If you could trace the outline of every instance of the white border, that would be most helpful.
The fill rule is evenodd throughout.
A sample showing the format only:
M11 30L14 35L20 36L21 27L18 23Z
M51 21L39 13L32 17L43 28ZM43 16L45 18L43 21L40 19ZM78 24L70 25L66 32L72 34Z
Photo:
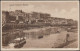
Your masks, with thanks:
M78 2L78 5L79 5L79 1L1 1L1 49L4 50L79 50L79 19L78 22L78 48L25 48L21 49L23 48L19 49L21 48L17 49L6 49L2 48L2 2ZM79 6L78 6L78 7L79 7Z

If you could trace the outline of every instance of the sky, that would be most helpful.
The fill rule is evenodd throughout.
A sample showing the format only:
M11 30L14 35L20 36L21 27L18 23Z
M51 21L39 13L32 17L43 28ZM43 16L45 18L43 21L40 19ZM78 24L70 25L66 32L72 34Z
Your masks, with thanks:
M34 1L34 2L29 1L25 2L17 2L19 1L15 2L16 1L12 2L2 2L2 10L9 11L22 10L25 12L34 12L32 11L38 12L47 13L51 14L51 17L56 17L69 19L78 20L79 18L79 5L78 1L58 1L48 2L50 1L46 2L48 1L43 1L39 2L38 0L38 2Z

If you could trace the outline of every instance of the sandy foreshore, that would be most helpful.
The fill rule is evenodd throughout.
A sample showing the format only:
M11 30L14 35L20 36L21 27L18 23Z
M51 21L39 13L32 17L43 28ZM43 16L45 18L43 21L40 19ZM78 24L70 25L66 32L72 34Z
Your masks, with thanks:
M37 39L26 39L26 44L23 45L23 47L21 47L22 49L27 48L77 48L78 46L78 33L76 32L67 32L67 31L62 29L62 30L59 31L61 32L53 33L53 29L52 32L52 33L46 36L43 36L43 38ZM68 37L69 42L66 42L66 34L69 34L69 39ZM8 46L6 47L2 47L7 49L11 47ZM28 30L23 30L26 31Z
M49 36L45 36L43 38L39 39L30 40L30 39L28 39L26 40L26 44L22 48L56 48L57 47L57 48L73 48L73 46L74 46L74 48L77 48L78 47L78 43L76 42L77 41L77 33L74 33L74 32L67 32L67 31L63 31L59 33L51 34ZM66 45L63 45L63 44L66 44L65 40L66 40L66 34L68 33L71 36L69 37L69 41L74 41L73 42ZM74 44L76 44L74 45ZM63 45L63 46L62 45ZM62 47L61 47L62 46Z

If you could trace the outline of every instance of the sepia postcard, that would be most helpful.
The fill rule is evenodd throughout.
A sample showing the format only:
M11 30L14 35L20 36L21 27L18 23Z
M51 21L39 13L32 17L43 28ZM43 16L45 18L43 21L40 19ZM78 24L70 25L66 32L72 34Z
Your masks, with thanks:
M75 50L75 51L79 49L79 1L1 1L1 48L3 51L7 50L7 51L11 50L15 51L16 50L32 50L30 49L35 50L60 50L65 49L66 51L69 50Z

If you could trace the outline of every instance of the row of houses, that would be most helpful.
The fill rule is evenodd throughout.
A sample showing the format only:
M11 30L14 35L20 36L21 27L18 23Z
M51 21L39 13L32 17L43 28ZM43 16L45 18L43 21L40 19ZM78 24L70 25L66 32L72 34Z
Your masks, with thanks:
M39 24L43 24L48 23L55 25L72 25L78 22L71 19L59 18L55 17L51 17L51 15L47 13L34 12L30 13L23 12L22 10L16 10L14 11L8 11L10 12L6 11L2 11L2 25L4 25L6 23L14 23L18 24L18 23L31 24L37 24L35 23Z

